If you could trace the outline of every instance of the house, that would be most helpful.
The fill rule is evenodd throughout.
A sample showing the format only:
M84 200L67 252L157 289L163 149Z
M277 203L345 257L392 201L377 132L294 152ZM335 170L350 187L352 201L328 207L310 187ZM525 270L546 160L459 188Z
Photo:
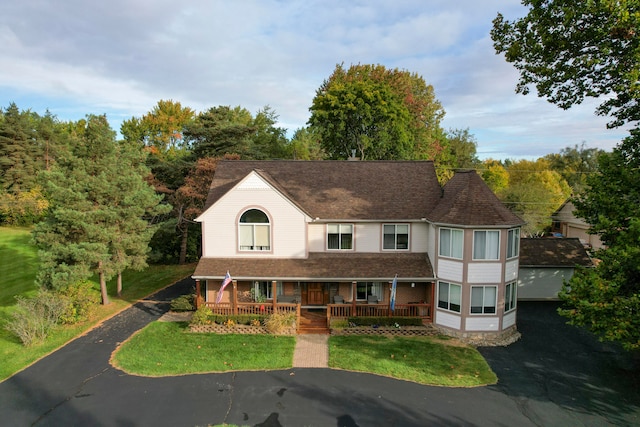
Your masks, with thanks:
M451 335L463 337L480 336L497 339L515 333L516 297L521 219L504 207L475 171L460 171L442 188L438 182L433 163L428 161L220 161L203 212L197 219L202 225L202 257L193 275L199 288L203 287L205 302L220 313L239 313L258 308L263 312L290 307L324 309L330 317L397 315L419 317ZM222 281L228 270L233 278L233 285L223 289L219 304L215 304ZM395 298L391 311L392 284L397 276Z
M521 238L520 263L518 278L518 288L517 292L518 300L557 300L559 292L564 282L570 280L577 266L592 267L593 263L580 239L576 238Z
M567 199L552 215L552 233L569 238L578 238L584 245L594 249L600 249L604 247L598 235L588 233L590 226L583 220L574 215L575 207L571 201Z

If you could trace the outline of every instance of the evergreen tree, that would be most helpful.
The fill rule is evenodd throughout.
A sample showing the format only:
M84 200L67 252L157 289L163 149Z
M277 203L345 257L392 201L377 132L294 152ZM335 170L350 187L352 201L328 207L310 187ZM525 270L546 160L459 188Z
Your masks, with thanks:
M34 229L34 238L40 250L42 266L39 278L41 285L50 288L63 288L85 279L96 273L99 277L103 304L109 303L105 281L127 268L143 268L149 240L153 231L148 224L150 217L167 209L158 207L161 197L142 179L148 174L142 153L130 145L121 145L115 142L115 133L110 127L105 116L89 116L80 134L72 133L69 146L66 150L61 151L55 165L40 175L51 205L50 214Z

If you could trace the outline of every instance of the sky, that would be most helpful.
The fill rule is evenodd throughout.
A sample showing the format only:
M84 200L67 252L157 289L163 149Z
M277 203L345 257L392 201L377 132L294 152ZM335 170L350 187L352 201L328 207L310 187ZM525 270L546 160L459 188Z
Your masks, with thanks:
M254 113L268 105L279 115L278 127L286 128L290 137L296 129L306 126L315 92L339 64L379 64L416 73L432 86L446 113L442 126L446 129L467 129L475 136L479 159L534 159L577 144L609 150L627 135L624 129L607 130L607 118L594 115L598 101L590 100L569 110L562 110L533 93L526 96L515 93L518 71L494 51L489 33L498 11L510 20L524 16L527 10L516 0L396 0L392 1L296 0L185 0L121 0L99 1L73 0L24 0L0 2L0 108L7 108L13 101L19 108L43 114L47 109L61 120L78 120L89 114L106 114L111 126L118 131L123 120L144 115L162 99L170 99L200 112L219 105L240 106Z

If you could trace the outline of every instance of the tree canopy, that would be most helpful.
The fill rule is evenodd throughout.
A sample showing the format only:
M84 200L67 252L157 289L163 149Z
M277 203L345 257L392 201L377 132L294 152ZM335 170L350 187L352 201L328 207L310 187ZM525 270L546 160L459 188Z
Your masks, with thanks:
M342 65L337 65L331 76L317 90L310 111L309 125L320 138L322 148L330 159L346 159L354 154L363 160L396 159L433 159L440 150L445 136L440 124L444 114L441 104L436 100L433 87L426 84L423 78L416 74L397 69L389 70L381 65L353 65L346 70Z
M597 110L597 114L613 116L610 126L614 127L633 122L637 128L640 117L640 35L640 2L636 0L579 0L568 3L563 0L523 0L523 4L530 8L526 16L511 22L499 14L493 22L491 34L496 52L505 54L505 59L519 70L520 78L516 91L523 94L529 93L531 85L535 86L538 94L564 109L580 103L587 97L604 99Z
M588 190L574 200L577 215L585 219L591 226L591 232L598 235L607 247L594 253L600 261L595 269L582 269L564 287L560 297L566 304L561 313L570 319L571 323L588 327L602 338L621 342L627 349L640 349L640 131L636 131L611 153L604 153L599 156L600 173L587 176Z

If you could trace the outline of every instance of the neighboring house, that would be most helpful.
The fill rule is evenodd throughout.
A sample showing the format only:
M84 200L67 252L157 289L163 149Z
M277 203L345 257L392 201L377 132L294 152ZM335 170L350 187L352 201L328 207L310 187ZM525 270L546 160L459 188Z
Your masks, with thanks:
M572 276L577 266L590 267L593 263L580 239L576 238L521 238L520 261L517 296L519 300L556 300L564 281L568 281Z
M603 243L600 240L599 236L588 233L590 226L583 220L574 216L575 207L571 201L568 200L552 214L552 232L568 238L578 238L582 243L590 248L596 249L600 249L604 247Z
M480 336L499 339L515 332L516 297L521 219L504 207L474 170L458 172L443 188L438 183L433 162L424 161L222 161L218 164L203 214L196 220L202 223L203 255L192 277L204 290L206 303L220 313L251 306L251 299L267 300L259 308L264 310L283 301L327 310L327 316L403 315L420 317L450 334L463 337ZM215 304L222 281L228 270L235 282L224 290L219 304ZM391 285L397 274L397 286L393 313L391 309Z

